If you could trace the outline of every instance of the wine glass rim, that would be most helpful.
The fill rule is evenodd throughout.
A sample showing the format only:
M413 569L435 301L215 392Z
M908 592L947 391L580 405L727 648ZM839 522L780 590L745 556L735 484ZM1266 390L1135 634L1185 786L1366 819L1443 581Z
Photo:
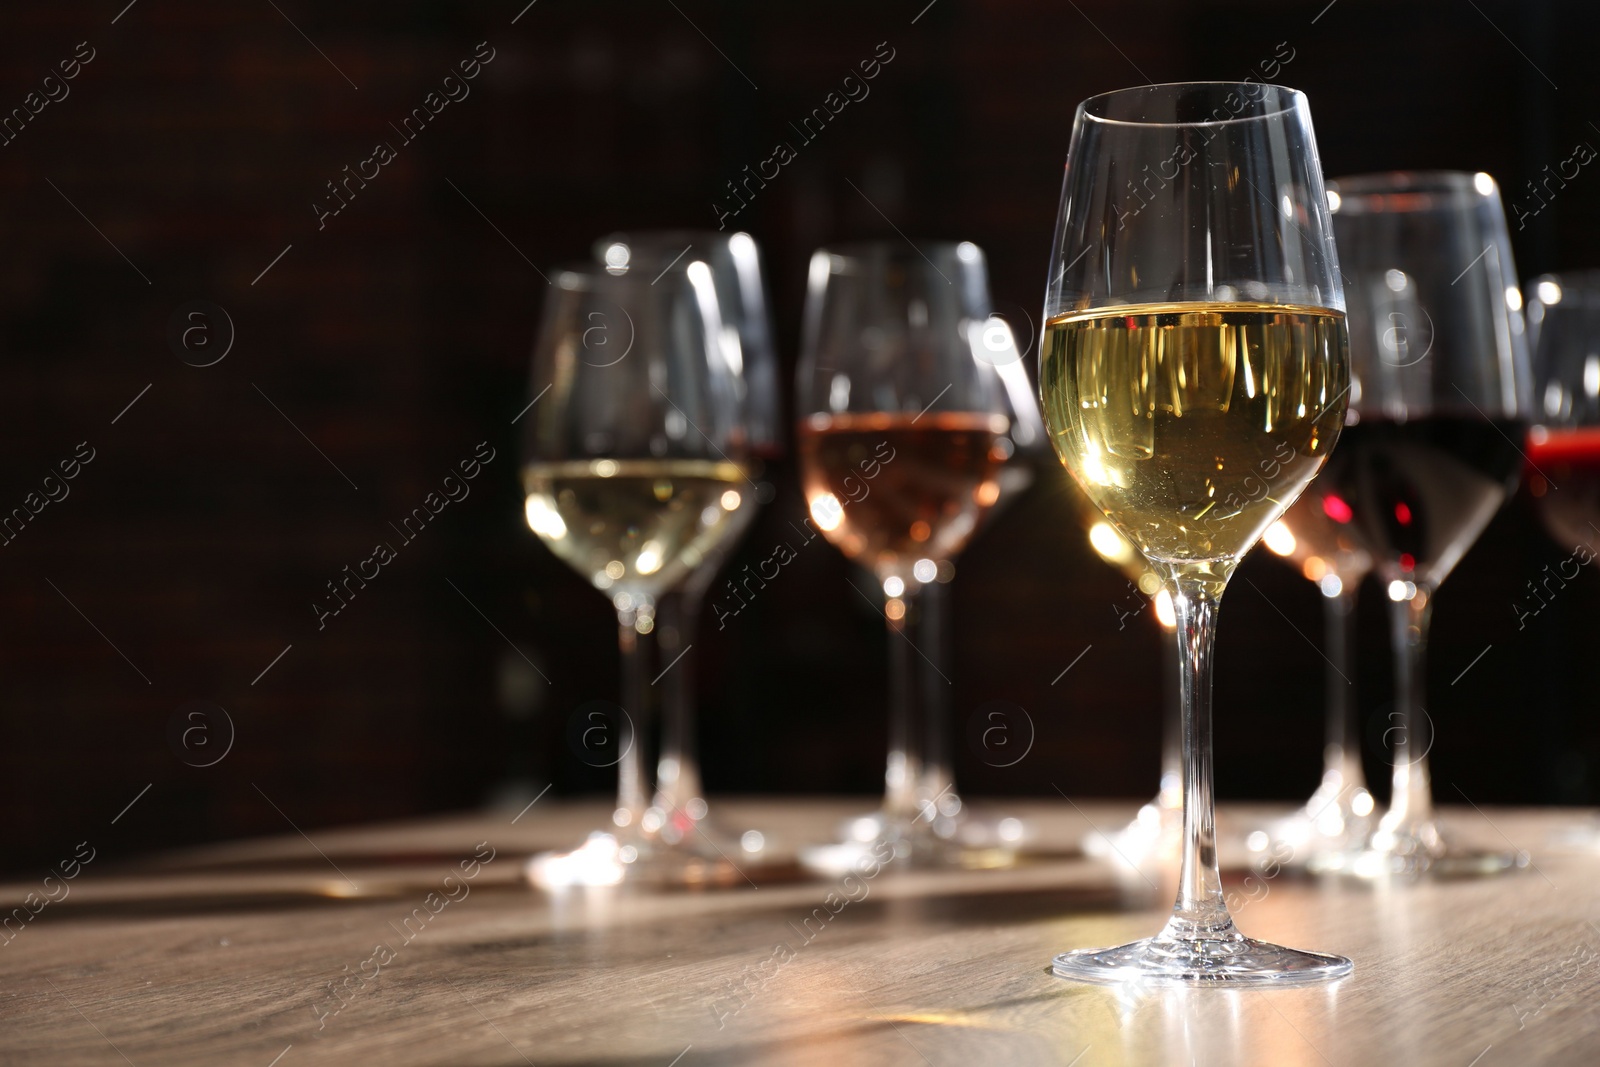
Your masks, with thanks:
M573 291L589 291L595 289L598 283L608 285L652 285L665 274L684 274L692 263L704 263L700 258L685 258L670 265L653 277L647 270L634 271L628 267L614 267L597 260L575 260L559 263L548 269L549 281L555 288Z
M1493 177L1484 171L1422 170L1398 170L1355 174L1327 179L1326 187L1332 198L1332 210L1336 213L1351 213L1369 209L1394 210L1392 206L1382 204L1386 197L1442 197L1468 201L1474 197L1498 197L1499 186ZM1433 204L1425 203L1417 206L1428 207Z
M678 254L678 249L687 254L697 243L712 249L730 247L740 237L759 248L753 236L745 230L719 231L707 228L673 227L630 230L618 229L600 236L591 244L599 259L603 259L603 249L622 243L632 249L647 249L660 254Z
M1600 303L1600 268L1584 268L1568 271L1546 272L1529 279L1526 284L1527 300L1530 305L1537 304L1547 309L1577 302L1590 307ZM1555 286L1555 299L1547 299L1547 286Z
M1155 128L1218 127L1266 120L1293 112L1305 103L1305 93L1290 87L1258 81L1198 80L1191 81L1156 83L1125 87L1088 97L1078 105L1078 115L1083 119L1110 126L1148 127ZM1240 114L1225 118L1214 118L1198 121L1160 121L1140 119L1113 118L1096 113L1096 108L1105 106L1114 99L1127 97L1134 94L1185 89L1228 87L1232 91L1246 90L1252 86L1272 91L1281 97L1279 105L1271 110L1255 114Z
M813 255L821 255L859 261L887 256L915 259L931 259L935 256L952 256L965 262L979 262L986 258L981 246L969 240L913 240L907 239L862 239L830 244L817 248Z

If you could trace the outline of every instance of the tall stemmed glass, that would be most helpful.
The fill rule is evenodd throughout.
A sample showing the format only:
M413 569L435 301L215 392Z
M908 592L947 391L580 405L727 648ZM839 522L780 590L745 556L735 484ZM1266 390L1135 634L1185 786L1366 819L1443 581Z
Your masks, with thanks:
M696 259L652 279L641 272L611 273L597 264L554 271L533 355L531 383L539 398L527 415L524 475L527 524L547 547L608 597L617 612L623 679L620 723L618 796L611 827L595 833L578 851L535 856L528 871L535 883L551 886L661 880L658 837L642 824L650 799L644 755L652 695L638 637L653 630L658 598L693 571L725 536L752 492L740 419L738 375L718 340L723 327L711 270ZM681 856L667 861L669 881L682 879Z
M1097 555L1123 573L1128 581L1126 592L1110 605L1118 620L1118 633L1149 610L1161 632L1163 651L1169 658L1162 685L1160 772L1158 794L1140 807L1131 822L1107 834L1095 828L1083 837L1082 849L1088 855L1120 864L1141 872L1181 852L1183 799L1182 708L1177 623L1170 594L1161 585L1161 576L1135 547L1075 488L1091 547Z
M1021 844L1028 828L1015 816L975 816L956 789L951 743L953 737L950 684L944 684L952 661L954 627L950 591L955 575L954 552L948 565L940 563L929 571L934 580L924 582L920 591L918 643L923 655L924 684L917 691L923 709L919 759L919 806L924 817L930 821L936 836L954 841L970 850L994 848L993 859ZM1010 322L993 314L983 325L974 353L979 360L992 366L999 381L996 410L1008 420L1007 433L994 444L1002 460L994 478L998 490L994 504L980 515L979 532L1035 483L1037 469L1050 454L1050 447L1038 405L1036 387L1029 376ZM1003 759L1021 758L1021 753L1006 752ZM959 850L952 857L961 862Z
M735 833L717 824L704 797L697 746L693 648L705 597L730 553L756 519L757 505L773 498L771 486L761 479L761 463L782 456L783 440L778 358L773 344L759 247L749 234L708 231L645 231L613 234L595 243L594 256L613 274L634 271L653 279L684 261L700 260L710 268L723 324L718 340L735 371L741 411L738 427L749 453L749 477L757 483L755 498L732 512L726 532L697 568L660 598L655 636L665 672L660 681L662 712L654 797L642 820L666 842L712 856L761 853L766 841L760 832Z
M889 636L891 709L884 809L873 842L851 840L807 853L808 865L824 869L847 868L856 854L886 845L906 863L985 863L1005 860L1004 851L971 854L935 833L937 808L920 795L921 757L915 616L920 590L966 545L983 513L996 502L1008 420L1001 412L1001 380L978 355L990 309L983 255L973 244L882 242L818 250L810 265L798 395L800 472L813 525L848 556L872 571L883 591Z
M1338 439L1349 389L1343 298L1307 101L1296 90L1254 83L1192 83L1140 87L1090 98L1075 117L1047 292L1041 378L1045 417L1062 461L1102 512L1155 566L1175 604L1183 669L1184 845L1175 910L1160 934L1118 948L1066 952L1053 960L1056 975L1089 981L1160 980L1284 984L1337 977L1351 971L1350 960L1249 940L1235 929L1224 900L1216 856L1211 755L1211 666L1218 602L1239 561L1317 473Z
M1536 427L1531 431L1528 450L1530 487L1540 517L1550 535L1582 563L1600 535L1600 270L1541 276L1532 282L1527 306L1535 390ZM1522 598L1519 616L1539 613L1551 588Z
M1529 285L1527 316L1534 378L1536 425L1529 434L1527 478L1537 513L1550 536L1570 555L1527 582L1514 605L1521 629L1530 627L1552 597L1599 555L1600 539L1600 270L1543 275ZM1558 843L1592 849L1600 846L1600 819L1591 818L1586 824L1561 829L1554 837Z
M1356 609L1361 583L1373 567L1373 560L1355 526L1353 510L1326 475L1318 479L1263 537L1266 548L1290 562L1320 590L1324 610L1325 708L1324 770L1320 783L1307 802L1290 815L1249 836L1247 843L1254 852L1270 849L1291 865L1317 868L1342 866L1342 856L1365 843L1374 821L1375 800L1366 786L1354 702L1354 662L1350 652L1355 637Z
M1507 870L1519 858L1511 851L1470 849L1444 838L1434 817L1427 757L1434 733L1426 705L1425 648L1435 592L1514 489L1524 460L1522 451L1531 386L1518 287L1499 190L1489 174L1441 173L1384 173L1331 181L1328 188L1349 303L1352 371L1351 422L1320 484L1350 508L1352 525L1367 546L1389 597L1396 667L1393 788L1390 805L1363 851L1343 866L1362 877L1420 873L1485 874Z

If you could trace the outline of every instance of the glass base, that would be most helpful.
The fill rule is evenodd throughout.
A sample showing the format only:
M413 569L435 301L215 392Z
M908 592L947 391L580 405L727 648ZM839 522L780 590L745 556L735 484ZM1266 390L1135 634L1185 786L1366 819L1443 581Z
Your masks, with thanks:
M933 816L897 816L881 811L852 818L841 827L841 842L802 849L799 855L801 865L810 872L831 877L884 865L894 869L951 870L1000 869L1015 865L1028 835L1026 824L1011 816L976 816L963 804L946 793L936 810L925 804L924 814L934 812Z
M1528 853L1511 849L1484 849L1457 845L1442 834L1436 821L1428 819L1391 826L1380 825L1363 848L1322 856L1312 869L1319 873L1334 873L1369 879L1430 877L1463 878L1498 875L1528 865Z
M1283 986L1314 983L1340 978L1353 972L1353 962L1341 956L1296 950L1244 937L1235 931L1228 935L1190 940L1163 934L1110 949L1072 951L1053 957L1052 972L1060 978L1104 984L1144 982Z
M1182 813L1181 798L1158 796L1140 808L1134 819L1123 827L1109 833L1093 830L1082 839L1081 848L1090 857L1108 860L1141 871L1153 866L1165 869L1180 855L1182 840Z
M543 889L629 885L669 888L724 887L794 879L798 874L791 864L775 862L760 831L748 831L736 837L703 822L663 833L659 823L654 832L627 829L592 831L582 845L570 851L549 851L534 855L524 869L530 884Z
M1290 866L1317 869L1329 862L1340 864L1342 855L1361 849L1366 843L1375 823L1375 800L1363 786L1348 786L1335 776L1329 776L1301 809L1248 835L1247 846L1252 853L1270 852L1277 860Z

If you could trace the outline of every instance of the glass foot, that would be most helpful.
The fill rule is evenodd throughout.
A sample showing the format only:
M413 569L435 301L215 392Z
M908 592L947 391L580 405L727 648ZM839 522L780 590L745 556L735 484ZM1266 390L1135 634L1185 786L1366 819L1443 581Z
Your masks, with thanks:
M1528 865L1528 854L1519 850L1474 848L1457 845L1442 834L1437 823L1431 819L1388 826L1381 824L1363 848L1327 857L1317 867L1318 871L1346 874L1369 879L1431 876L1449 878L1481 877L1500 874Z
M1052 965L1053 974L1061 978L1105 984L1148 981L1153 982L1251 984L1282 986L1315 983L1339 978L1351 973L1353 965L1349 959L1334 955L1297 950L1247 938L1235 931L1217 937L1189 940L1163 934L1110 949L1072 951L1055 956Z
M1181 802L1169 804L1157 797L1141 807L1133 820L1119 829L1106 834L1094 829L1082 839L1081 848L1090 857L1107 860L1138 871L1156 867L1163 869L1170 867L1181 852L1182 836L1182 813Z
M1323 784L1299 810L1249 834L1245 844L1251 853L1270 853L1282 863L1315 870L1342 863L1343 856L1364 846L1374 826L1375 801L1370 792L1361 786L1352 787L1335 778L1325 778Z
M656 808L647 809L637 828L593 831L582 845L573 850L541 852L527 862L525 873L530 883L544 889L590 886L640 885L661 888L722 887L792 879L798 875L792 862L782 863L772 855L764 834L753 830L735 835L705 820L703 811L699 820L669 815Z
M947 794L936 807L925 801L922 814L896 817L882 811L851 818L840 828L841 842L801 849L799 862L810 872L832 877L885 865L898 869L997 869L1014 866L1027 836L1027 826L1015 817L976 816Z

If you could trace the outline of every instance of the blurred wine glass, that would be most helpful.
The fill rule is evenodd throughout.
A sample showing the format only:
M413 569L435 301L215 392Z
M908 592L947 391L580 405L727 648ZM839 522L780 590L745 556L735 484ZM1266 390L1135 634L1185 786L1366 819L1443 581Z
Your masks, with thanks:
M1081 846L1086 855L1118 863L1138 873L1165 868L1182 851L1182 725L1181 678L1178 673L1177 622L1170 593L1163 586L1161 575L1075 486L1075 508L1087 529L1087 539L1094 552L1128 579L1124 593L1111 605L1119 620L1118 633L1136 618L1152 617L1161 634L1165 667L1162 672L1160 731L1160 775L1157 795L1140 807L1130 822L1107 833L1096 829L1085 835Z
M1293 813L1250 835L1247 842L1252 851L1271 851L1289 865L1311 867L1340 866L1343 855L1363 845L1375 822L1375 801L1365 783L1354 694L1355 611L1361 584L1374 565L1354 521L1353 512L1332 481L1319 477L1262 539L1268 550L1291 563L1318 588L1324 609L1325 709L1324 769L1320 783L1308 800Z
M1327 185L1348 302L1352 376L1349 422L1318 486L1325 502L1350 515L1349 529L1369 553L1389 599L1397 690L1391 803L1362 851L1321 865L1366 876L1497 873L1526 860L1511 850L1470 848L1447 839L1434 817L1428 760L1435 720L1426 707L1426 645L1435 592L1506 500L1521 472L1531 387L1520 294L1498 185L1486 173L1400 172L1339 179Z
M1543 610L1545 600L1599 555L1600 535L1600 270L1538 276L1528 286L1527 320L1534 379L1535 426L1530 430L1525 475L1536 512L1550 535L1569 556L1527 583L1515 606L1520 629ZM1564 828L1553 836L1557 844L1600 849L1600 821L1591 818L1585 824Z
M651 718L651 692L639 638L653 631L659 599L693 572L731 531L737 513L754 502L738 372L720 341L723 325L711 268L702 260L689 260L653 279L635 271L612 272L597 263L554 270L532 356L529 394L541 399L527 414L523 472L526 521L541 542L608 598L617 614L623 698L613 721L584 727L582 738L608 738L618 770L618 795L611 826L597 830L576 851L536 855L527 868L530 879L542 887L664 881L729 882L739 873L725 857L687 858L644 821L652 806L643 752Z
M699 260L709 267L722 322L717 338L732 369L741 412L735 428L747 453L747 473L756 485L754 498L731 514L725 534L707 551L701 564L660 598L655 635L665 673L660 680L662 717L654 799L644 818L668 843L688 842L729 855L758 859L771 842L760 830L730 830L717 822L705 798L698 754L694 658L688 655L697 638L698 622L708 592L730 554L754 522L758 507L774 498L772 486L763 476L765 463L781 457L784 449L778 358L773 341L760 249L750 234L707 231L644 231L614 233L594 243L594 257L612 274L634 273L652 280L685 261Z
M940 815L960 810L952 782L943 781L938 799L924 796L924 724L918 724L929 676L948 687L943 671L921 672L914 665L929 637L916 625L921 592L965 546L1001 492L996 476L1011 447L1002 378L977 355L990 311L983 253L970 243L870 242L816 251L810 265L798 391L800 465L812 524L850 559L871 570L881 589L889 634L891 708L884 809L872 823L872 842L853 834L840 844L809 850L804 858L813 869L846 870L867 853L911 864L993 865L1011 861L1009 847L970 849L957 838L941 837Z

